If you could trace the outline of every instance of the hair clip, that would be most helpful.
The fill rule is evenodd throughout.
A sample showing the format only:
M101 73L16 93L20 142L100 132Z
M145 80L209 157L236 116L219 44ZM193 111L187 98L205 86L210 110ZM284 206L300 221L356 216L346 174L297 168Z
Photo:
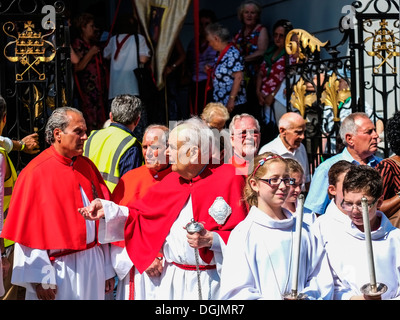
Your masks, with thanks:
M252 175L254 178L254 176L256 172L259 168L261 166L263 166L266 161L273 159L280 158L282 159L282 157L278 155L271 155L259 160L258 163L259 163L255 170L254 170Z

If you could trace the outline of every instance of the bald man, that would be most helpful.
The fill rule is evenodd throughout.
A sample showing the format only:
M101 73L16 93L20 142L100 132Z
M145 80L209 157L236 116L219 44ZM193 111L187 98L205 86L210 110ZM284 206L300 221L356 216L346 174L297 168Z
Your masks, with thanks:
M307 191L311 180L308 159L306 150L302 142L305 137L306 122L300 114L293 112L288 112L281 117L278 124L279 130L279 135L273 140L265 145L260 149L259 154L266 152L273 152L285 158L291 158L297 160L302 165L305 175L305 187Z

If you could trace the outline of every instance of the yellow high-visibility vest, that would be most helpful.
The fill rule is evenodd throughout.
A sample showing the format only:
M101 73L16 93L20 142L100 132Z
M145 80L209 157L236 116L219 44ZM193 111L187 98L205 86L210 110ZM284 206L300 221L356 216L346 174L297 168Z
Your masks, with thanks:
M128 149L134 145L137 139L128 132L116 126L110 126L104 129L96 130L92 131L84 146L84 155L91 159L97 167L101 174L107 186L112 193L120 178L119 166L118 165L121 157Z
M4 189L3 208L3 214L8 210L10 203L12 192L17 178L17 174L14 166L6 151L2 148L0 146L0 151L4 156L10 167L11 172L11 176L5 181L4 182ZM15 243L13 241L6 239L4 239L4 246L7 247ZM6 219L3 219L4 223L6 222Z

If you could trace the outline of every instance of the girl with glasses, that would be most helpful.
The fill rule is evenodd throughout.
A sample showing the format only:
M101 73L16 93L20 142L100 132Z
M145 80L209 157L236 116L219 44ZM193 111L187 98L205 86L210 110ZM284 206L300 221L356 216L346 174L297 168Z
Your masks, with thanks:
M290 186L297 181L290 178L287 162L281 157L272 153L265 153L255 157L253 169L248 176L244 192L245 199L250 207L250 211L247 217L232 231L225 251L221 274L221 299L234 299L253 300L258 299L281 300L292 290L292 254L294 247L294 242L296 219L288 210L282 207L289 192ZM307 299L330 299L333 292L333 283L326 257L316 239L309 231L308 227L303 222L301 245L298 287L298 292L307 295Z

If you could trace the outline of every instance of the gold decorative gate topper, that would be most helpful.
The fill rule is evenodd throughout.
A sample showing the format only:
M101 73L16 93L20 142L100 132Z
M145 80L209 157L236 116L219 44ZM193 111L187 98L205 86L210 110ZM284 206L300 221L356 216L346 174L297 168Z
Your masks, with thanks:
M22 32L18 32L18 38L6 31L13 31L16 25L12 22L6 22L3 26L4 33L15 40L8 43L4 49L4 56L10 61L14 63L18 62L27 67L22 73L16 74L16 81L22 81L24 74L31 70L35 71L38 75L40 80L45 80L46 75L37 70L37 66L41 63L46 63L52 61L56 54L55 46L49 41L43 40L55 32L55 24L49 33L43 35L39 32L34 31L35 25L30 21L24 22L24 29ZM14 56L7 56L7 49L15 44ZM46 56L47 52L51 53L47 56Z
M400 56L400 52L396 51L396 47L399 47L396 43L399 39L394 35L394 31L387 28L388 24L386 19L382 19L379 24L380 28L373 33L365 29L365 24L364 27L364 31L372 35L371 37L367 37L364 41L365 45L369 40L373 39L372 47L372 51L367 51L368 56L376 57L381 60L380 64L372 69L375 74L379 73L379 69L385 64L386 64L390 67L393 74L397 74L397 68L389 63L390 59L397 56ZM367 19L366 23L368 26L372 26L372 21ZM397 22L398 25L398 19Z

